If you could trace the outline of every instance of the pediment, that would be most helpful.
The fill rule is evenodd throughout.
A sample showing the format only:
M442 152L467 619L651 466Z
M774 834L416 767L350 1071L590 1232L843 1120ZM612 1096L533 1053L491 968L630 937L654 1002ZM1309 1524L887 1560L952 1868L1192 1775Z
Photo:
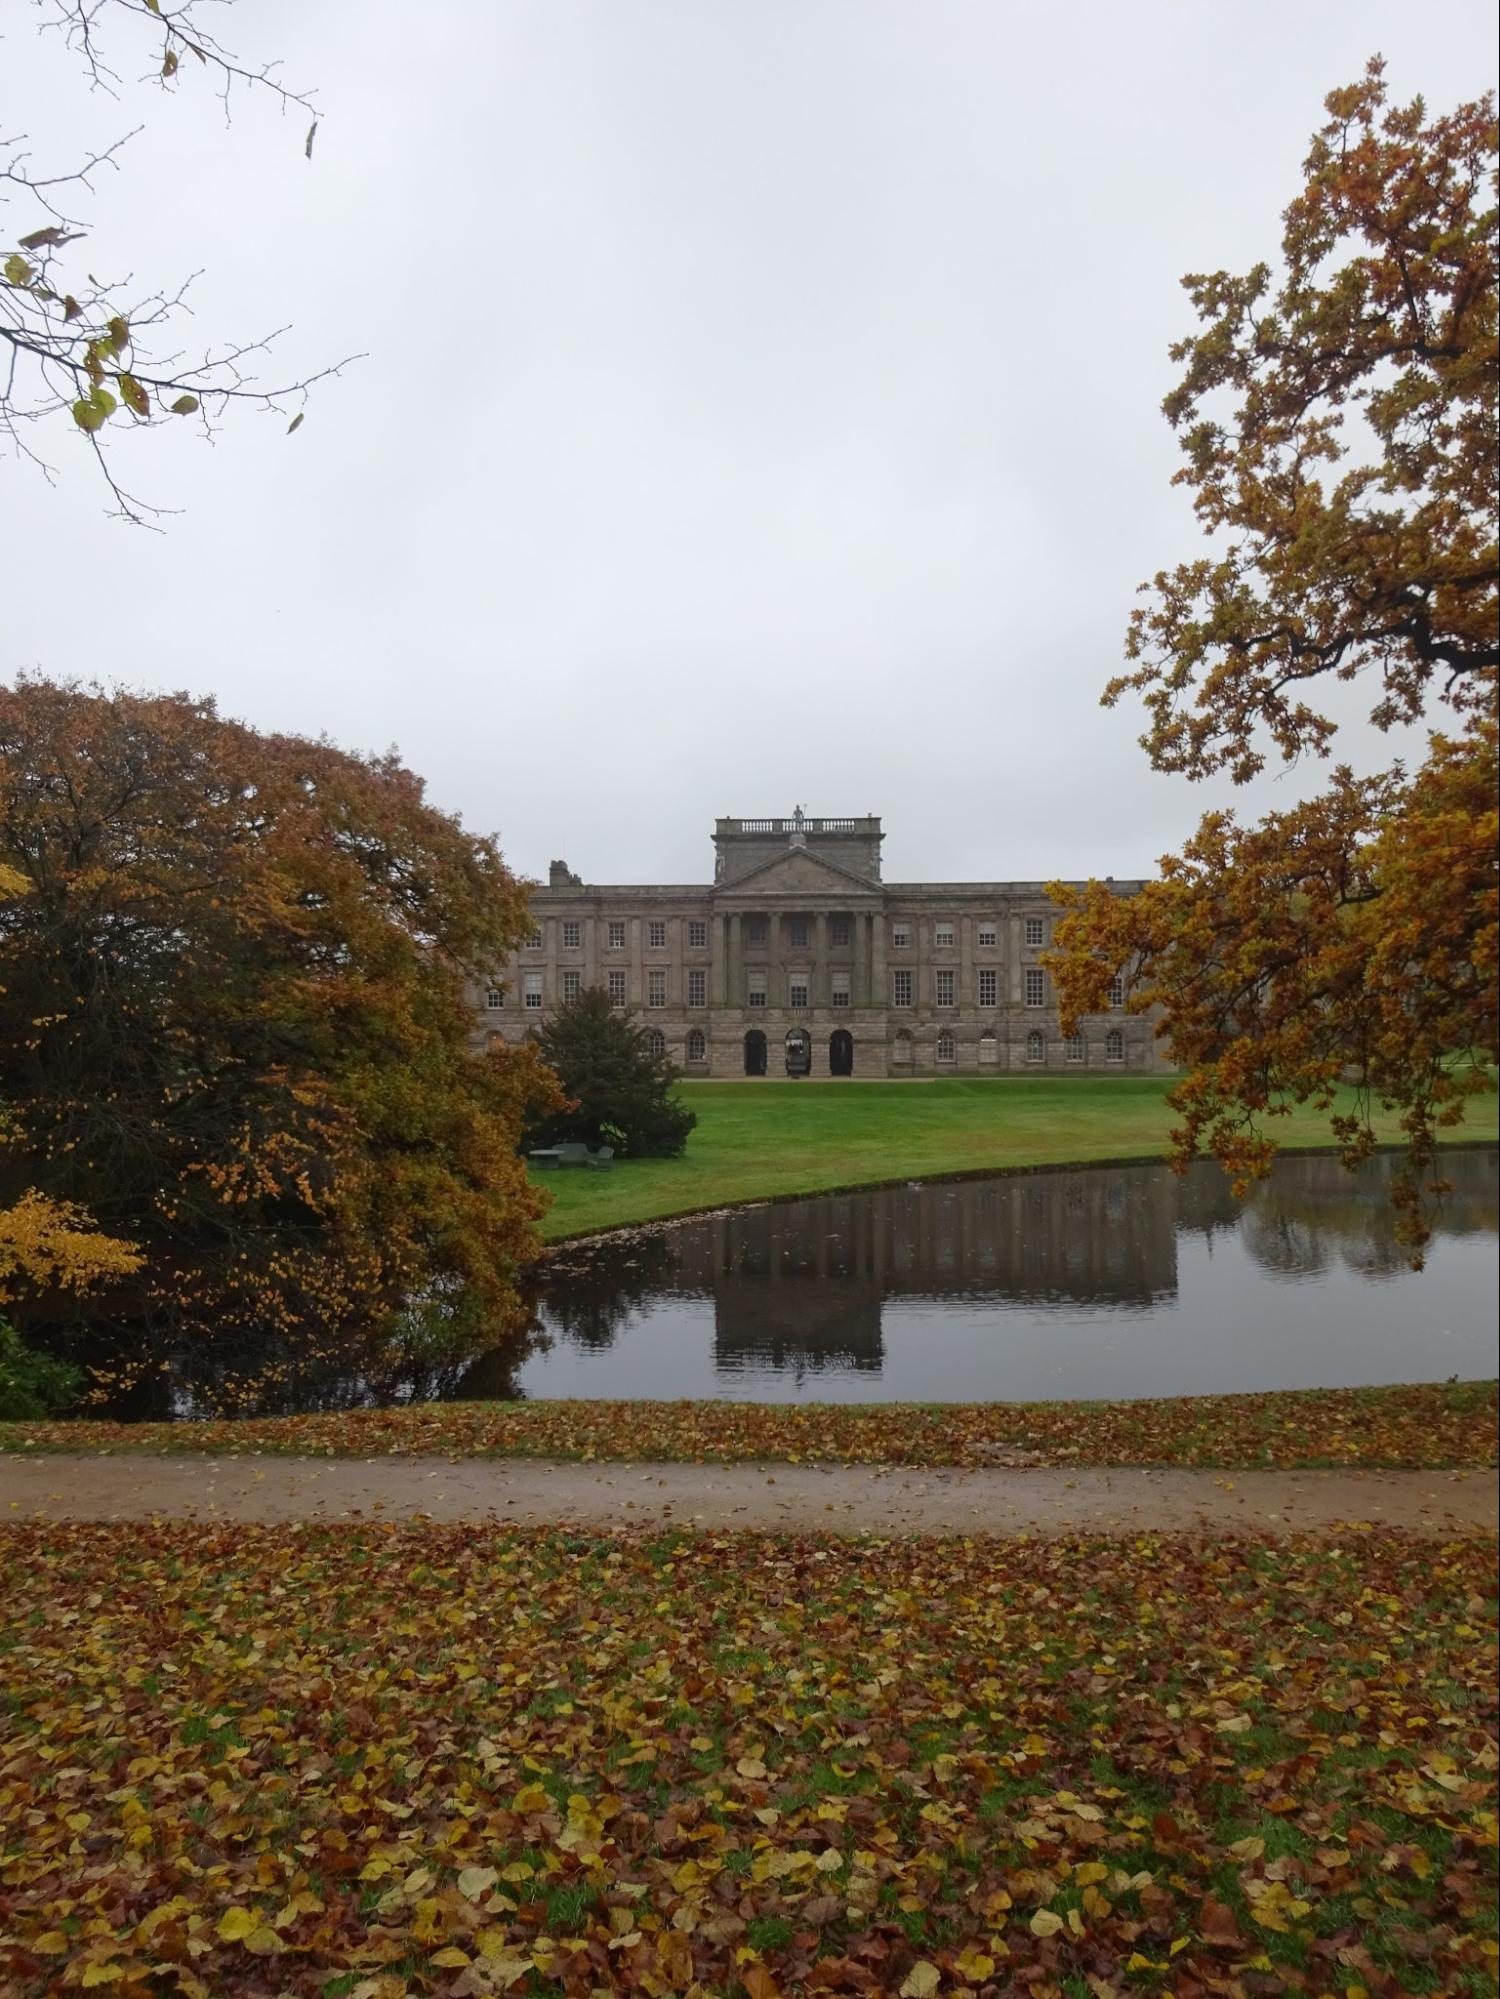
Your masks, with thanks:
M847 902L853 892L874 899L880 896L879 885L852 871L805 850L793 850L765 861L730 881L715 886L716 895L726 898L747 893L756 896L764 895L836 893Z

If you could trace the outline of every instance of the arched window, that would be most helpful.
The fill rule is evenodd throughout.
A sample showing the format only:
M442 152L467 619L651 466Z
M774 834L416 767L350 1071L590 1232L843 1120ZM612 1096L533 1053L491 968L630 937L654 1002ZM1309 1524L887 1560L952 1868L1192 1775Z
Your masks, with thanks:
M1086 1051L1084 1037L1079 1034L1068 1038L1066 1045L1066 1061L1071 1064L1083 1064L1086 1059Z
M1123 1034L1117 1030L1111 1030L1106 1037L1105 1048L1106 1061L1113 1063L1123 1063L1125 1056L1125 1043Z
M950 1065L955 1063L957 1050L955 1036L950 1030L941 1030L936 1039L936 1059L939 1064Z
M654 1057L662 1057L666 1052L666 1044L665 1037L660 1030L653 1028L647 1030L645 1040L647 1051Z
M703 1062L706 1058L706 1038L702 1029L694 1028L688 1032L686 1047L686 1059L690 1062Z
M1043 1033L1034 1030L1028 1033L1026 1039L1026 1061L1030 1064L1042 1064L1045 1060L1045 1041Z
M998 1062L998 1038L993 1032L987 1031L980 1035L978 1047L978 1059L981 1066L996 1066Z
M913 1046L912 1037L908 1030L902 1029L897 1032L893 1046L893 1063L897 1066L911 1066L913 1059Z

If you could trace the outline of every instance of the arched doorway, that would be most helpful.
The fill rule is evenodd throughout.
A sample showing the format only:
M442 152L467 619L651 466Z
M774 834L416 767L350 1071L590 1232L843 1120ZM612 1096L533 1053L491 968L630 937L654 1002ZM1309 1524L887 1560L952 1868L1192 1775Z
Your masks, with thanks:
M809 1075L812 1064L812 1045L811 1036L805 1028L795 1027L786 1034L785 1051L786 1074L790 1077L799 1077Z
M744 1068L746 1076L765 1076L767 1068L767 1043L765 1033L753 1028L744 1035Z
M829 1073L833 1076L852 1076L854 1065L854 1044L851 1032L841 1028L831 1034L829 1044Z

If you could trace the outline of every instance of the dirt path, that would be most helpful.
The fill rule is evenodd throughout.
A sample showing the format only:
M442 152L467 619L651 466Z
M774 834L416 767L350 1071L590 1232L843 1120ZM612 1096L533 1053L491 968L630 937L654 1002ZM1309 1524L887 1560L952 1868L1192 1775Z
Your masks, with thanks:
M191 1456L0 1456L0 1521L27 1518L123 1521L159 1516L271 1522L386 1517L611 1526L653 1523L852 1534L1135 1532L1209 1527L1286 1532L1368 1523L1435 1535L1497 1532L1497 1480L1489 1472L1223 1472L1164 1469L925 1470L780 1465L590 1464L522 1459L381 1458L367 1461Z

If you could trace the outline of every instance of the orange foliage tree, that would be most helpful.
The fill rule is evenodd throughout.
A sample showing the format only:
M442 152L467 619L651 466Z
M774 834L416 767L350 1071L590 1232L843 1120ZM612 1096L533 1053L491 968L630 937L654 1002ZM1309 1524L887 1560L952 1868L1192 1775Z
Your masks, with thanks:
M1106 689L1105 704L1139 692L1150 717L1143 743L1158 770L1247 781L1268 757L1327 756L1336 725L1317 701L1330 680L1370 682L1373 721L1383 729L1446 710L1423 763L1362 777L1341 764L1320 796L1247 828L1215 811L1142 894L1125 900L1098 883L1070 896L1052 960L1066 1030L1102 1004L1110 977L1125 973L1133 1010L1155 1010L1183 1079L1173 1093L1177 1163L1209 1149L1242 1181L1267 1169L1273 1148L1264 1119L1303 1101L1324 1108L1351 1164L1372 1150L1375 1104L1399 1111L1409 1150L1397 1197L1414 1251L1426 1239L1421 1207L1440 1129L1462 1119L1466 1096L1491 1086L1497 1053L1497 578L1494 452L1497 401L1496 132L1492 98L1431 119L1422 103L1390 105L1378 58L1360 83L1332 93L1284 225L1279 283L1267 265L1185 279L1202 327L1171 350L1185 371L1164 406L1185 450L1177 480L1191 491L1211 552L1157 575L1130 623L1127 671ZM1353 1110L1335 1103L1340 1080L1356 1086Z
M323 742L260 734L185 696L142 698L29 679L0 694L0 860L26 888L0 905L0 1206L33 1188L50 1201L74 1203L139 1249L142 1262L78 1297L33 1293L10 1307L20 1329L53 1340L106 1329L142 1360L185 1340L265 1342L324 1352L413 1322L481 1338L510 1324L517 1267L535 1251L538 1205L516 1151L522 1117L556 1090L529 1051L474 1050L467 982L506 955L526 929L525 895L494 847L424 801L421 782L392 758L355 758Z
M131 1245L106 1236L91 1227L88 1215L74 1205L49 1200L32 1187L11 1206L0 1210L0 1311L20 1292L55 1287L80 1291L106 1277L127 1275L140 1266ZM14 870L0 863L0 904L26 891L26 880ZM0 1133L4 1126L4 1110L0 1106Z

